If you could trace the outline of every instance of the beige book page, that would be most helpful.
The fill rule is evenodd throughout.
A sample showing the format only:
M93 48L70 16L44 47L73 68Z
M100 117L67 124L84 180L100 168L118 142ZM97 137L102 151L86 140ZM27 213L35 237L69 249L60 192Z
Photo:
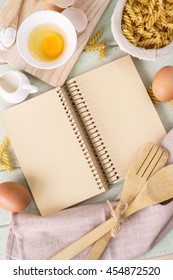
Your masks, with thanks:
M124 178L128 169L130 164L143 144L150 141L156 143L158 143L165 134L165 130L149 97L138 73L130 57L126 56L117 60L70 80L71 81L76 80L79 88L93 118L100 134L113 162L120 179Z
M80 146L58 96L56 89L48 92L16 106L2 113L2 117L13 147L23 172L29 185L37 205L42 215L46 215L65 208L96 195L104 191L99 189L93 175Z

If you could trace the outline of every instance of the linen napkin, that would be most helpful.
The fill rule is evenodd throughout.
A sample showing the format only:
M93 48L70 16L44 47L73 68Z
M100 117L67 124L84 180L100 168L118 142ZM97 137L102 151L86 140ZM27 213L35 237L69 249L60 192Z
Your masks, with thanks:
M64 210L50 216L44 217L28 214L20 213L12 215L12 219L10 227L6 251L6 259L13 259L13 255L14 241L17 248L19 259L43 259L48 259L64 248L72 243L106 220L110 215L110 211L108 203L83 206L80 206ZM107 260L112 259L134 259L139 258L152 248L156 241L158 242L171 227L173 227L173 201L172 201L165 205L158 204L144 209L132 215L126 222L121 225L121 230L119 235L112 239L102 256L101 259ZM173 128L162 141L162 146L168 149L170 154L169 163L173 163ZM90 246L73 259L84 259L91 247ZM112 204L113 208L117 202L115 201Z

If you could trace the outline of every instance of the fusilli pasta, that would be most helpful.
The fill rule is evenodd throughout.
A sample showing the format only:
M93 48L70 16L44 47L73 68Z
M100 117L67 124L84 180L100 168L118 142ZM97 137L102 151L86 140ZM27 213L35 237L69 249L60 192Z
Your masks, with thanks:
M148 49L154 49L161 48L167 45L172 42L173 38L173 0L127 0L126 5L125 3L122 19L122 30L124 35L133 45Z
M151 99L154 104L158 104L161 102L154 96L153 91L151 85L147 90L148 93Z
M106 44L103 40L103 42L98 42L102 35L103 35L103 31L101 30L99 30L96 34L91 37L88 42L84 49L84 50L88 52L91 51L99 51L99 57L102 59L106 57L105 48L106 48ZM125 15L125 20L124 29L128 24L129 28L131 25L131 21L128 15L126 17ZM131 3L135 0L129 0Z
M92 45L86 45L84 49L87 51L94 51L102 49L100 48L105 48L105 42L99 42L101 43L97 43Z
M12 167L11 163L10 158L7 152L7 148L9 143L9 138L7 137L5 137L1 145L0 146L0 170L7 170L8 172L12 171Z
M91 37L87 43L87 45L92 45L96 43L101 37L103 35L103 31L101 30L100 30L96 32L96 34Z
M6 150L9 143L9 138L7 137L5 137L1 145L0 146L0 158L1 158L3 154Z

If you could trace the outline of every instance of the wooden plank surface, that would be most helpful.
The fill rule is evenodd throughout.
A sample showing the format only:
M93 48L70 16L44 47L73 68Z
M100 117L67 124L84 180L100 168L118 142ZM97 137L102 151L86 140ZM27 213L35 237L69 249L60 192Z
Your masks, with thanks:
M0 52L0 57L10 64L21 70L23 70L40 79L55 87L63 85L70 71L74 65L82 51L92 32L97 23L101 17L106 8L110 1L111 0L89 0L85 1L81 0L76 0L74 6L79 8L84 11L88 19L88 24L87 28L78 38L77 48L72 57L69 61L62 66L56 69L50 70L45 70L37 69L33 67L27 63L21 58L17 49L16 44L12 47L6 52ZM21 12L20 23L28 16L34 12L44 9L44 1L25 0L23 7ZM15 12L15 5L13 5L14 0L6 0L5 5L6 8L3 8L3 10L0 10L1 17L1 21L8 22L11 14L11 18ZM9 12L6 11L8 7Z

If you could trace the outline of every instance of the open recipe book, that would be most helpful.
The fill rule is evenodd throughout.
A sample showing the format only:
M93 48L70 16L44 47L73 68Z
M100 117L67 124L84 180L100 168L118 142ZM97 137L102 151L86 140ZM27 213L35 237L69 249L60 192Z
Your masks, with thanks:
M143 144L149 141L158 143L165 134L164 128L147 93L136 69L130 57L126 56L68 81L63 88L54 89L5 111L1 115L9 137L21 167L41 214L46 215L73 205L108 190L109 185L124 179L130 164Z

